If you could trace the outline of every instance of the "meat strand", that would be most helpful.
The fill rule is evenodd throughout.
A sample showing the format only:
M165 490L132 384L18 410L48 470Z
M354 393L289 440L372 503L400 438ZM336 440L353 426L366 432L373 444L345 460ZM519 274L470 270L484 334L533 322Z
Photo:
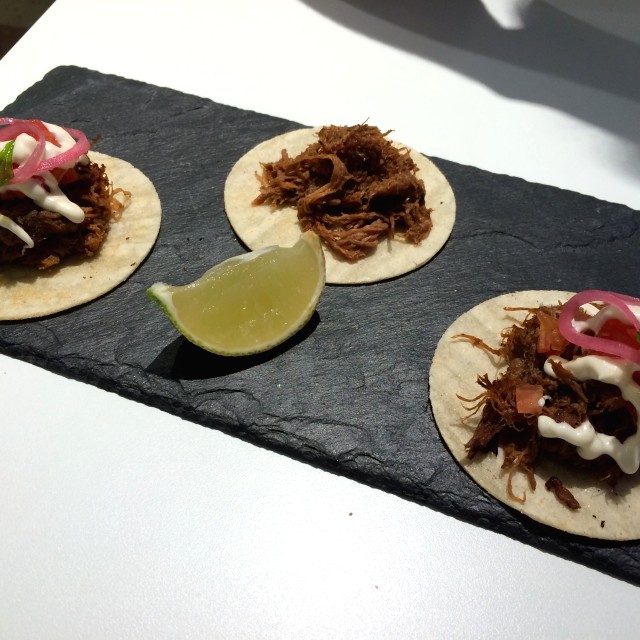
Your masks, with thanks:
M540 385L547 400L541 412L557 422L565 422L574 427L580 426L588 418L599 432L616 437L621 443L636 432L635 417L616 386L594 380L578 381L559 365L553 367L556 377L548 376L543 369L548 354L539 352L537 347L540 331L540 311L557 319L561 309L560 305L531 310L522 324L514 325L503 332L500 349L493 349L477 338L464 334L457 336L470 342L475 346L501 355L506 363L506 370L493 381L486 374L479 376L477 381L483 391L480 397L465 401L476 403L468 409L481 416L471 438L466 444L467 457L471 459L480 453L494 451L499 447L505 452L504 468L512 472L519 469L527 474L530 480L540 458L545 457L562 462L566 467L583 471L614 489L621 474L620 468L610 456L603 455L593 460L586 460L579 455L575 446L557 438L546 438L539 435L536 415L517 413L515 391L519 385ZM577 508L566 493L570 493L559 479L548 486L562 502L572 509ZM559 355L568 360L587 354L579 347L567 342Z
M356 261L366 256L385 238L393 238L397 232L410 243L418 244L427 237L432 228L431 209L425 206L425 185L416 175L417 168L407 149L397 149L377 127L362 124L350 127L328 126L318 131L318 140L293 159L282 149L280 160L262 164L262 173L258 175L261 191L252 204L269 204L273 207L295 206L303 231L312 230L336 253L349 261Z
M59 186L69 199L83 209L86 218L80 223L74 223L58 213L42 209L27 197L0 200L0 212L13 220L27 232L34 242L33 249L26 249L23 241L10 231L0 228L0 264L11 264L37 267L39 269L47 269L58 265L65 257L79 255L90 257L96 254L107 236L111 220L117 216L119 207L114 201L114 193L104 167L95 163L76 166L77 179Z
M572 510L576 510L580 509L580 504L576 498L573 495L569 489L567 489L559 478L552 476L545 482L545 488L549 491L551 491L560 502Z

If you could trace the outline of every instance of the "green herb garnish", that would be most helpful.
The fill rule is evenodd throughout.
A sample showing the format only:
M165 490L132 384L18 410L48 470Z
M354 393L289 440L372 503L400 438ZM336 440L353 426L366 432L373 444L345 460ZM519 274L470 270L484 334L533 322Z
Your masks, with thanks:
M0 151L0 187L5 186L13 177L13 162L12 160L15 141L11 140Z

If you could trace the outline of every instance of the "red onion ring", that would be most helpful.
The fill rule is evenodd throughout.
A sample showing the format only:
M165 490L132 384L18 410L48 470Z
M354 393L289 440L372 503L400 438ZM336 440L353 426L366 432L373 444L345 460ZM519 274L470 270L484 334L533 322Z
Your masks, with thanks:
M46 142L44 132L38 127L24 120L8 117L0 119L0 141L14 140L22 133L28 134L37 141L33 152L25 162L14 170L14 174L9 184L16 184L27 180L37 173L50 170L73 161L85 154L90 149L90 144L84 133L76 129L62 128L77 141L71 148L48 159L42 160Z
M13 176L8 184L15 184L23 182L32 177L43 154L45 149L45 140L44 133L35 125L22 121L11 119L9 120L13 120L6 129L10 130L6 134L4 129L1 133L4 133L1 137L5 140L12 140L22 133L26 133L36 140L36 145L33 151L23 164L13 170Z
M69 149L39 163L36 172L47 171L77 159L88 152L90 144L84 133L75 129L64 128L64 130L76 139L76 143Z
M15 140L20 133L25 133L25 127L20 123L16 123L5 126L3 129L0 129L0 141L6 141Z
M613 339L585 335L574 328L573 321L579 308L585 304L596 302L601 302L618 308L636 331L640 331L640 321L631 310L627 304L631 303L640 307L640 299L612 292L597 290L586 290L575 295L564 304L558 320L558 328L562 336L570 342L589 350L626 359L640 365L640 342L637 349Z

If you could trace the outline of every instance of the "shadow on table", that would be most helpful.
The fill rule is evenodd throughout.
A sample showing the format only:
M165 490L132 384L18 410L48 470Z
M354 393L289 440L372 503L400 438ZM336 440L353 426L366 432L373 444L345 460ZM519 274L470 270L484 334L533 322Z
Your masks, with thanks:
M640 101L640 44L611 34L565 13L541 1L534 2L529 9L525 29L505 30L488 14L480 0L327 0L301 0L316 11L354 30L452 69L476 80L507 97L545 105L565 112L603 128L635 144L640 152L640 123L637 119L637 106ZM596 99L581 91L581 86L602 93ZM507 64L503 65L487 64L487 58ZM360 64L375 64L374 60L363 60ZM522 68L539 74L522 74ZM636 157L630 164L636 168L639 163ZM638 12L638 28L640 32L640 6ZM624 100L611 100L611 95Z
M203 380L222 377L249 369L280 356L286 351L293 348L311 336L318 326L320 321L319 315L316 310L307 324L295 334L283 343L267 351L251 355L228 357L214 354L204 350L188 341L184 337L180 336L162 349L147 368L147 372L167 379L178 380Z

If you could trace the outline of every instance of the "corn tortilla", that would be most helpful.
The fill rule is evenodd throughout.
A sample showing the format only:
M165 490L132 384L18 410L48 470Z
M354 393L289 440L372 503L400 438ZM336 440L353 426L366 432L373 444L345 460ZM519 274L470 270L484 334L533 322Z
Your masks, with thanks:
M433 209L432 216L433 226L428 237L417 245L404 241L399 234L392 240L382 240L370 255L354 263L341 259L323 245L326 264L327 282L334 284L356 284L376 282L402 275L420 267L433 258L444 245L451 234L456 214L456 205L453 190L444 175L429 159L410 148L410 155L418 167L417 176L424 181L426 189L426 206ZM260 143L239 159L232 169L226 181L224 198L226 211L231 226L240 239L252 250L272 245L292 246L302 234L295 207L285 207L273 210L269 204L255 206L250 204L259 193L259 183L255 174L261 171L261 163L274 161L280 158L281 150L286 148L290 156L296 156L316 140L317 129L305 128L286 133ZM405 146L395 143L400 148Z
M549 463L540 464L536 470L537 487L533 492L524 473L516 472L513 478L513 491L516 496L527 495L524 504L512 500L507 493L507 472L501 470L502 453L478 455L472 460L467 459L464 447L478 422L478 416L470 417L457 395L472 399L483 390L476 383L477 376L486 373L493 379L501 370L498 358L464 340L452 340L452 336L461 333L474 335L494 347L500 346L500 331L525 318L526 312L505 311L504 307L524 307L529 308L565 302L572 294L564 291L520 291L490 299L476 306L457 318L440 339L434 355L429 378L431 407L439 432L453 456L474 481L493 496L508 506L539 522L572 534L607 540L634 540L640 538L640 487L639 474L623 475L616 488L615 494L586 475L557 464ZM572 511L558 501L553 494L545 489L545 481L552 475L558 476L581 504L579 511Z
M137 269L153 247L160 229L161 215L161 204L153 184L142 172L124 160L100 153L90 151L89 156L93 162L105 165L108 177L114 186L132 193L131 199L120 220L112 222L109 233L97 254L91 258L77 257L66 259L60 266L43 271L28 267L10 266L0 266L0 320L20 320L40 317L63 311L98 298L123 282Z

